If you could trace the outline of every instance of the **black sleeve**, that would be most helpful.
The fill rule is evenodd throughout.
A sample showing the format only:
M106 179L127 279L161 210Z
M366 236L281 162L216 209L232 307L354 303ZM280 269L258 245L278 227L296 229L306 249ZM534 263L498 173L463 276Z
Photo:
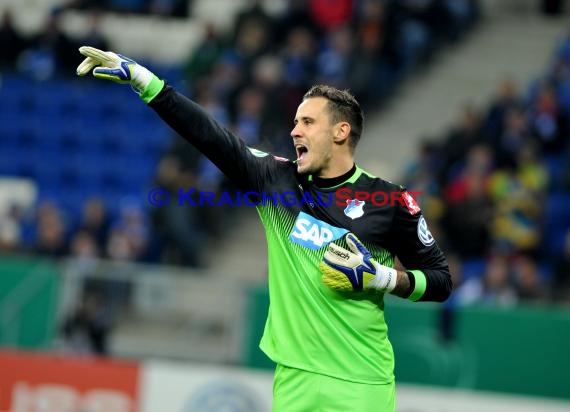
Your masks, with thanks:
M403 191L403 205L397 205L390 236L393 242L394 252L408 272L412 286L409 298L414 301L429 301L444 302L449 296L452 289L452 282L447 261L442 251L428 229L427 223L415 201L411 200L411 195Z
M194 146L209 159L239 188L245 190L262 191L266 181L271 180L278 170L285 166L287 161L257 150L248 148L244 142L218 123L199 105L183 95L167 84L163 89L148 105L179 135Z

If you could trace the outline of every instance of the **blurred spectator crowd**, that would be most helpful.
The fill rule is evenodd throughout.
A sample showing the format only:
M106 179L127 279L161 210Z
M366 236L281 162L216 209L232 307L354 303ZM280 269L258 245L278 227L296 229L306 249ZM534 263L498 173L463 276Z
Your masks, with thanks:
M570 241L569 228L570 150L570 39L559 44L547 73L524 90L508 78L500 86L495 99L487 108L463 107L455 125L442 136L426 136L419 146L418 156L407 168L404 180L409 189L422 191L421 203L435 235L449 255L458 288L450 304L482 301L505 305L522 301L570 301ZM477 0L291 0L280 15L269 14L260 1L252 1L237 15L231 28L225 32L206 23L203 36L184 64L174 68L151 67L204 107L220 122L256 148L293 157L289 134L295 111L306 89L318 82L352 90L368 112L384 108L405 78L425 68L441 48L462 40L481 18ZM178 264L200 267L202 250L219 237L226 216L220 208L182 208L173 203L161 208L149 208L146 199L149 187L161 187L173 192L182 187L218 192L231 187L215 167L180 138L172 137L166 145L151 146L155 174L124 191L132 197L110 199L83 183L84 193L71 205L62 206L57 196L42 196L33 212L13 206L0 220L0 250L48 255ZM100 34L100 15L110 10L149 12L141 4L175 10L177 1L111 1L103 2L77 1L67 5L91 13L91 31L82 39L68 37L60 27L61 8L48 16L43 30L31 37L24 36L13 27L9 13L4 14L0 28L0 70L41 84L77 81L71 78L80 60L76 49L81 43L112 51L112 41ZM112 130L123 130L107 118L98 123L83 125L81 135L92 136L91 127ZM120 133L133 139L124 146L133 148L157 123L131 133ZM141 111L124 115L129 126L146 117L142 104ZM124 173L136 179L136 167L124 164ZM0 155L0 174L11 174L4 170ZM83 116L85 111L77 110L73 116ZM86 78L81 87L89 88Z
M220 32L211 24L205 26L202 38L183 66L181 88L223 125L230 129L250 146L287 157L295 157L290 138L292 120L304 93L313 84L324 83L352 90L367 111L378 110L388 103L398 85L414 72L424 68L439 49L451 43L460 41L479 20L479 9L476 1L420 1L337 0L333 1L309 0L291 0L280 15L269 15L261 1L252 0L235 18L233 26L226 32ZM207 191L235 191L216 167L181 139L175 139L173 145L163 158L157 175L158 187L181 187L181 181ZM184 261L188 263L195 261L187 252L200 250L200 240L205 236L190 222L212 222L204 232L217 236L226 216L220 208L204 209L176 210L162 214L162 224L168 234L177 240L171 244L188 245L178 249L185 256Z
M166 17L188 17L192 7L193 0L68 0L65 4L66 8L78 9L80 10L114 12L126 14L143 14Z
M147 161L149 153L139 153L142 134L147 142L159 122L151 123L143 105L116 108L129 111L124 114L102 110L90 95L106 87L99 82L95 87L85 78L79 87L73 77L80 58L76 48L84 43L106 50L113 49L111 41L102 34L100 24L101 14L117 8L120 2L125 10L140 2L110 1L104 5L100 2L71 2L47 15L43 30L30 37L23 36L14 26L9 12L4 14L0 30L1 66L7 80L3 85L5 91L15 93L10 116L21 116L20 124L38 123L39 133L20 128L12 129L0 162L0 173L33 178L39 182L40 200L33 212L14 207L2 219L1 247L5 250L30 252L54 256L102 257L115 260L169 263L200 267L202 251L219 237L221 224L229 217L219 208L181 208L171 201L166 207L149 209L146 200L149 187L162 187L173 192L182 187L219 192L230 185L215 167L181 139L172 137L172 147L153 146L155 178L143 178L145 167L136 168L128 157ZM381 108L407 76L425 66L439 49L462 38L480 18L476 0L393 1L389 0L293 0L277 15L268 14L261 1L251 1L236 15L231 28L221 33L213 24L206 24L203 37L182 67L166 68L152 64L153 69L203 106L221 123L231 129L251 146L281 154L292 155L289 133L296 108L304 93L312 84L321 82L352 89L367 110ZM62 16L67 8L82 8L91 16L89 33L81 38L69 37L61 27ZM7 166L9 160L23 156L37 149L39 163L51 154L69 159L60 168L76 159L77 168L70 171L52 170L61 164L53 159L43 169L20 160L15 167ZM43 101L51 101L49 110L62 106L50 119L62 129L58 136L42 136L46 131ZM103 90L108 101L128 98L117 87ZM42 148L51 139L60 141L58 148ZM85 152L76 157L72 145ZM115 196L108 196L110 186L115 187ZM116 196L120 189L125 196Z
M557 47L545 73L530 84L521 86L508 77L499 85L494 98L487 107L464 106L460 109L456 123L441 136L425 137L419 147L417 158L407 167L405 181L410 189L422 191L422 203L436 237L447 252L455 279L456 290L449 305L482 302L507 306L519 302L570 302L570 37L566 37Z

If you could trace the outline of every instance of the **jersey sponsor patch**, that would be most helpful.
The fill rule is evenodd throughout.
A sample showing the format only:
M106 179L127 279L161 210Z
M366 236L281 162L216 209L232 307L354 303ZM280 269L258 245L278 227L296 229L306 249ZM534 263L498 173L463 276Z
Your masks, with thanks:
M300 212L296 220L292 231L289 237L290 240L295 243L313 250L317 250L331 242L340 238L346 234L348 230L336 227L315 218L310 215L303 212Z
M348 200L347 198L347 205L345 209L344 210L344 214L353 220L360 217L364 215L364 209L365 201L361 200L353 199Z
M435 240L430 231L427 225L426 219L422 216L421 216L418 222L417 231L418 237L422 244L426 246L430 246L434 244Z
M412 216L420 212L421 210L419 206L414 197L410 195L407 191L403 191L402 197L404 200L406 207Z

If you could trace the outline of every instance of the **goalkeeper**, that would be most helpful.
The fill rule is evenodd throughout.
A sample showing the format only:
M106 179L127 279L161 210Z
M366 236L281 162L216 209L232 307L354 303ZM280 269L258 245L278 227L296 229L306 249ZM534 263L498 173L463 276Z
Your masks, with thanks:
M257 207L267 237L268 251L270 307L260 347L276 364L273 389L273 410L291 412L303 411L326 412L395 412L394 357L384 317L384 297L387 292L412 301L445 301L450 294L452 283L446 260L430 232L419 207L405 189L367 173L354 163L354 152L363 129L363 114L357 101L348 92L322 85L313 86L305 95L297 110L291 135L298 159L288 160L248 148L242 141L220 125L198 105L178 92L144 67L121 55L88 47L80 47L85 59L76 69L79 76L91 73L98 78L131 85L143 101L175 131L204 154L242 190L260 193L298 193L298 200L291 207L269 201ZM337 189L368 192L401 193L405 203L380 206L352 199L344 206L328 201ZM393 269L396 255L407 270L401 272ZM325 202L302 202L303 194L313 199L323 199Z

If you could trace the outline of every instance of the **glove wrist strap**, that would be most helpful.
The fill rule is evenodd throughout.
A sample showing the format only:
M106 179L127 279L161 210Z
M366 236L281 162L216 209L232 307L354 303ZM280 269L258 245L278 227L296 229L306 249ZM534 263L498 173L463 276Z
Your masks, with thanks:
M131 69L131 84L135 89L139 91L139 93L143 91L148 87L152 80L154 76L154 74L144 67L135 63L134 65L130 65Z
M426 276L422 271L418 270L409 270L408 272L414 279L414 284L413 289L408 299L412 301L418 301L424 294L426 290L427 284Z
M380 290L384 292L389 292L393 291L396 286L397 282L397 273L396 269L391 268L378 264L376 276L368 283L368 288L374 288Z
M163 89L165 82L154 75L152 75L152 78L146 87L139 94L141 99L147 104L151 102L160 92Z

